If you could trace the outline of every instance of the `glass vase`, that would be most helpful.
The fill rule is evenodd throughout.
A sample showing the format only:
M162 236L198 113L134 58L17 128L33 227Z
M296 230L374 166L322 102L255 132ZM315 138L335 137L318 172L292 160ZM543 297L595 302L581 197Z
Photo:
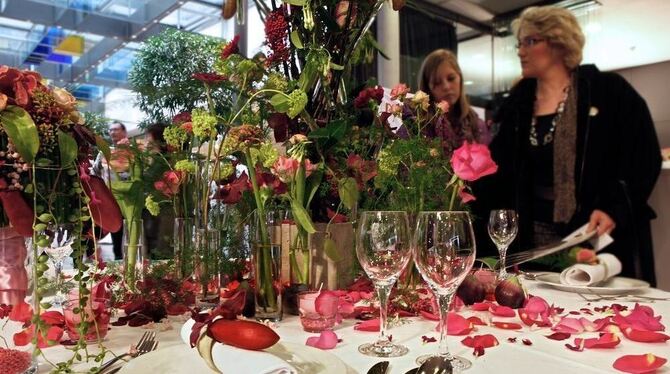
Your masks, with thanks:
M193 247L194 243L194 220L191 218L175 218L174 223L173 243L174 247L175 277L178 279L182 280L191 276L193 272L193 261L194 251Z
M29 285L28 280L28 273L24 265L28 253L25 244L24 238L11 227L0 227L0 304L11 305L15 305L25 299Z
M194 248L194 272L195 280L199 286L196 296L196 306L203 308L215 307L219 303L220 293L219 261L220 243L219 231L212 229L206 229L198 228L195 233Z
M132 220L124 220L123 233L124 280L130 290L135 290L137 282L142 280L145 272L144 251L144 243L143 220L139 219Z
M264 219L260 219L259 215L255 215L256 219L252 244L252 259L254 279L255 311L255 319L277 321L282 320L282 293L281 270L281 235L280 214L276 212L270 212L265 215Z

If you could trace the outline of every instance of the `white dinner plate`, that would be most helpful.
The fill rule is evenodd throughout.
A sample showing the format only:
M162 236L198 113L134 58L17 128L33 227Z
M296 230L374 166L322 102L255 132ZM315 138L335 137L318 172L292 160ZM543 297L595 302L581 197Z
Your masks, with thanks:
M212 373L205 362L194 349L185 344L180 344L162 348L138 357L129 361L117 374L144 374L148 373L179 374ZM347 365L336 356L329 352L304 345L286 342L282 342L270 348L265 351L281 358L293 366L301 374L313 373L336 374L348 373Z
M587 294L610 295L617 295L636 292L649 288L650 284L646 281L623 277L614 277L609 279L594 286L587 286L567 285L560 282L560 273L544 273L535 277L536 282L547 285L563 291Z

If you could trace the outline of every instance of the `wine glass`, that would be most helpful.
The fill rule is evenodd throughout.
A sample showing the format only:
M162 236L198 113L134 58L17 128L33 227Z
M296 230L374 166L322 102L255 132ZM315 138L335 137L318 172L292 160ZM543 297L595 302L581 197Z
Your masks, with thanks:
M506 253L509 246L515 238L518 232L518 218L516 212L513 210L492 210L490 214L488 225L488 232L491 239L497 247L500 257L498 279L505 279L507 276L505 258L506 260Z
M37 246L48 255L55 267L56 283L56 294L51 302L53 306L60 307L65 300L61 290L61 274L64 260L73 252L72 245L75 239L74 224L60 224L56 225L49 225L43 233L47 238L49 244L45 247Z
M447 331L448 311L454 295L458 287L472 268L476 255L476 245L470 217L467 212L449 211L437 211L433 212L419 212L412 244L414 261L420 273L431 289L438 303L440 318L440 334L439 353L435 355L423 355L416 359L418 365L431 357L438 356L451 363L452 367L461 370L471 367L471 362L463 357L450 355L447 343Z
M359 221L356 242L356 251L359 262L369 277L373 282L380 301L380 333L377 342L360 345L358 349L363 354L376 357L396 357L405 355L408 351L406 347L392 343L386 335L387 309L389 295L392 287L410 260L411 254L409 227L407 213L400 211L368 211L362 213Z

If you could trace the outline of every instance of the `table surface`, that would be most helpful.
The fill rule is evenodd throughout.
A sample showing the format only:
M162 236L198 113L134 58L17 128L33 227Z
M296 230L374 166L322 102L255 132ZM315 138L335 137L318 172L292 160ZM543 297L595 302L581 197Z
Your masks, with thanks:
M670 342L660 343L639 343L623 338L621 343L613 349L594 349L575 352L566 348L565 343L573 343L575 337L597 337L597 333L583 333L562 341L554 341L543 336L551 333L548 328L532 329L525 327L520 331L509 331L486 326L479 326L471 335L492 333L501 345L486 349L484 356L474 357L471 349L460 343L464 336L449 336L449 346L452 353L466 357L474 363L467 373L579 373L598 373L613 372L612 364L616 358L628 354L642 354L651 353L670 359ZM420 355L435 352L438 348L438 343L422 343L422 335L440 338L435 329L437 322L411 317L408 323L394 327L389 331L394 341L406 345L410 351L405 357L385 359L391 362L388 373L403 373L416 366L413 360ZM346 320L340 325L336 326L335 331L342 340L335 349L329 351L347 364L351 373L365 373L373 364L383 360L362 355L356 350L360 344L376 340L377 333L354 331L355 320ZM562 307L567 311L605 306L615 302L633 307L636 303L623 297L615 301L607 300L588 303L579 294L557 290L534 281L524 280L524 284L531 294L543 297L550 303ZM125 352L145 332L145 328L124 327L112 327L104 342L105 346L118 354ZM297 317L290 316L279 322L276 330L283 341L304 344L307 337L315 335L303 331ZM156 326L159 349L185 343L178 337L182 322L172 318L172 330L160 331ZM656 301L643 303L652 307L657 315L663 316L660 322L667 324L670 317L670 301ZM72 355L63 346L55 346L44 350L46 357L54 363L68 358ZM670 298L670 293L655 289L649 289L637 295L666 298ZM490 318L489 312L473 312L466 308L458 312L466 317L476 315L483 319ZM509 318L495 317L496 321L520 322L518 317ZM49 372L50 366L41 363L39 372ZM11 327L2 332L11 341ZM670 373L670 368L667 364L658 373ZM517 343L509 343L507 337L517 337ZM521 339L529 339L533 345L524 345ZM82 364L77 369L85 372L87 365ZM601 317L595 316L582 315L591 320ZM194 350L194 360L200 359ZM192 370L183 373L193 374ZM97 348L89 347L92 352Z

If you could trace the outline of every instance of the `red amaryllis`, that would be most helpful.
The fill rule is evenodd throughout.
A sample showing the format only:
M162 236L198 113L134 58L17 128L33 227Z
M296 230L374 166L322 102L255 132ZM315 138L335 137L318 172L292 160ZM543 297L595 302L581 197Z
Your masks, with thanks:
M374 178L377 174L377 163L373 160L365 161L361 156L354 154L350 154L347 159L346 163L348 168L352 171L357 182L357 185L360 191L364 188L365 183Z
M205 84L212 85L220 83L228 79L224 76L216 73L195 73L191 76L195 79L200 81Z
M222 50L220 56L221 60L223 60L227 59L230 55L239 53L239 48L238 43L240 39L240 35L235 35L233 39L229 42L226 45Z
M121 228L123 220L120 209L116 200L111 192L107 187L103 179L97 176L91 176L86 180L82 180L82 187L87 196L91 199L90 208L91 215L96 225L108 232L117 232Z
M451 164L455 174L460 178L467 181L474 181L484 176L492 174L496 172L498 167L496 163L492 160L490 152L487 146L481 144L464 142L462 146L455 150L451 159Z
M224 183L224 184L220 186L215 198L220 200L226 204L235 204L241 200L243 192L251 188L248 176L244 171L240 176L233 179L228 183Z
M271 189L274 195L281 195L287 192L287 185L283 182L275 175L271 173L266 172L262 172L258 167L256 170L256 176L259 187L263 188L267 188Z
M174 196L179 190L179 188L186 174L182 171L168 170L162 176L161 180L154 182L154 188L168 197Z
M299 160L291 157L287 157L282 155L279 158L271 168L272 172L283 182L287 183L293 180L300 166Z

